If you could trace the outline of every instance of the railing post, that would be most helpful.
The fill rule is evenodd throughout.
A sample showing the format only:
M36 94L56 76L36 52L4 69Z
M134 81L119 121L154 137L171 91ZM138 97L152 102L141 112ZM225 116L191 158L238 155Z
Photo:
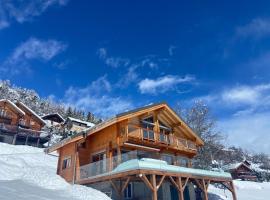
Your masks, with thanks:
M15 145L16 144L17 134L15 134L13 140L12 144Z

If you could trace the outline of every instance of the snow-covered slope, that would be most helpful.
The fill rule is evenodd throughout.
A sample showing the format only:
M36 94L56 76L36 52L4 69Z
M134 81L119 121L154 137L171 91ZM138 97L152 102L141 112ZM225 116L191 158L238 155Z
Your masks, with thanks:
M28 200L60 200L64 199L81 200L107 200L111 199L104 194L98 191L88 187L77 185L70 185L66 181L56 174L57 156L47 155L43 153L42 149L26 146L16 146L0 143L0 200L11 200L15 199Z
M241 181L235 180L234 183L238 200L266 200L270 199L270 182L265 182L261 183L248 181ZM211 185L209 187L209 193L210 200L232 200L232 198L231 193L227 190L225 190L219 189Z

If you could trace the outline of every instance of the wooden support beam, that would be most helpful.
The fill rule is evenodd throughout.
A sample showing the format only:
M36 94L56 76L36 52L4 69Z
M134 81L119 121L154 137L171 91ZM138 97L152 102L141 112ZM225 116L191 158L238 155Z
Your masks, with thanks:
M233 200L237 200L235 188L232 180L230 183L232 189L231 193L232 191Z
M123 186L121 189L121 192L122 194L128 185L130 181L130 177L128 177Z
M141 174L143 175L141 176L140 177L147 186L147 188L148 186L151 191L155 190L154 189L150 182L149 181L145 174Z
M157 175L153 174L151 176L151 181L153 189L152 198L152 200L157 200L157 189L156 180L156 176Z
M207 180L206 185L206 187L207 191L210 184L211 181L209 180Z
M203 179L202 179L202 183L204 196L204 200L208 200L208 196L207 189L205 184L205 180Z
M121 197L121 191L120 190L115 183L111 180L110 181L110 182L113 188L117 193L118 196Z
M163 175L160 180L158 184L157 185L157 190L159 190L160 186L161 186L163 181L165 180L163 179L167 176Z
M183 189L184 190L188 182L189 178L190 177L187 177L184 182Z
M179 188L177 184L172 176L169 176L169 178L172 183L177 189L178 191L179 189Z
M177 184L179 188L178 194L178 198L181 200L184 200L184 197L183 190L181 177L177 177Z

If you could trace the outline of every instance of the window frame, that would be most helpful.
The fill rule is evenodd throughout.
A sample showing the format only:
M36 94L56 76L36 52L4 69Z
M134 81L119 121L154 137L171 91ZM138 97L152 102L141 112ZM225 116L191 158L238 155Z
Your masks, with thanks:
M133 184L130 182L127 186L125 190L124 191L124 199L132 199L133 197ZM127 190L131 189L130 190L130 192ZM128 194L130 193L130 195Z
M62 160L62 170L65 170L71 167L72 159L72 157L71 156L67 156L63 158L65 159Z

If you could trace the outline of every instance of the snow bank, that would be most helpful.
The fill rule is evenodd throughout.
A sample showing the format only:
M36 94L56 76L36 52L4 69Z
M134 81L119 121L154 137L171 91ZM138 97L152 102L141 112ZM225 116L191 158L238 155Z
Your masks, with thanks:
M243 181L236 180L234 183L238 200L265 200L269 199L270 193L270 183L268 182L258 183L260 182ZM219 189L211 185L209 187L209 200L232 200L232 198L231 193L227 190Z
M23 199L48 199L54 200L63 199L86 200L103 200L110 199L104 194L98 191L88 187L77 185L71 185L66 182L60 176L56 175L57 157L52 155L48 155L44 154L42 149L40 149L28 146L16 146L0 143L0 200Z

